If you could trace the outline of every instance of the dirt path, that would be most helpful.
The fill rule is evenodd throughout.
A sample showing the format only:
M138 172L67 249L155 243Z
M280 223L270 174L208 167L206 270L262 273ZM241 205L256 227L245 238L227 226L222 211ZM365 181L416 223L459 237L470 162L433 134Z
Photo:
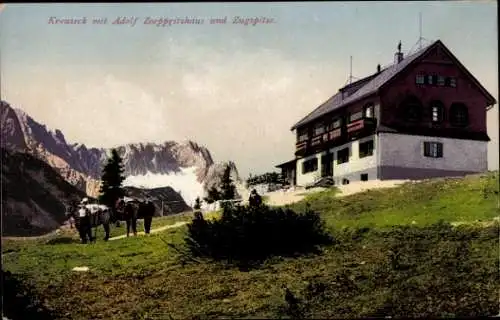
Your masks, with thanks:
M335 196L342 197L365 191L372 189L391 188L396 187L408 181L409 180L389 180L385 181L375 180L362 182L355 182L348 185L341 185L337 187L340 192ZM299 187L294 190L284 191L276 191L263 194L268 197L268 205L282 206L303 200L308 194L324 190L324 188L315 188L307 189Z
M175 228L182 226L187 224L189 222L184 222L180 221L182 222L177 222L173 224L157 228L150 231L151 234L160 232L168 229ZM117 236L109 238L110 241L126 238L128 236L125 234L123 235ZM143 231L137 233L138 237L140 235L145 235L145 232Z
M39 240L52 237L53 236L60 235L66 233L71 233L69 226L63 226L58 229L43 235L38 236L24 237L2 237L3 240L18 240L22 241L27 240Z

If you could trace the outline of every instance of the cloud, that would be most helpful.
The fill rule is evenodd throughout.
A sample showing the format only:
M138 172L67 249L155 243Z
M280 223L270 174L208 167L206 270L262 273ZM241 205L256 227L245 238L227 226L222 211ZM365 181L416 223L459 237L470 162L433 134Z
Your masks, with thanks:
M95 82L72 81L65 84L65 97L54 102L53 107L59 115L59 121L67 121L64 133L76 140L95 146L108 146L125 143L147 141L158 142L173 139L179 139L179 136L175 136L169 124L168 117L165 113L166 109L162 102L144 89L130 82L119 79L113 75L109 74Z
M60 128L70 142L80 142L91 146L104 147L133 142L158 142L189 139L207 146L216 161L234 160L243 175L272 170L275 164L293 157L294 136L290 131L290 127L331 95L342 84L334 82L335 76L332 65L323 61L310 61L287 58L278 51L245 47L238 40L219 47L215 44L204 46L191 39L186 41L171 40L156 46L150 63L123 65L61 65L57 68L37 66L36 73L30 72L30 86L13 95L14 88L22 88L23 77L9 79L9 98L13 96L13 102L22 102L20 107L40 121L52 128ZM47 74L52 76L47 82Z

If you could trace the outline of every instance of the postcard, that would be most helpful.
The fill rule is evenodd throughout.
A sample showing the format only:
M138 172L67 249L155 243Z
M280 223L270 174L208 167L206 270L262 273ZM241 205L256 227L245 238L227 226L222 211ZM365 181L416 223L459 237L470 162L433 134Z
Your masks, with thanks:
M7 318L95 319L260 318L321 318L493 316L498 314L499 147L497 2L336 2L86 3L0 4L0 82L2 173L2 271L5 289L3 316Z

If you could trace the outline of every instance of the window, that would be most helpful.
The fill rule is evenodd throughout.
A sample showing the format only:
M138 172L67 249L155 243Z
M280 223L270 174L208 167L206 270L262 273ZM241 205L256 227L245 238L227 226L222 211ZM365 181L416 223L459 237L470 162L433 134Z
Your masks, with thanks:
M374 145L374 144L373 140L370 140L359 144L359 158L362 158L373 155Z
M355 112L357 113L353 113L349 115L349 122L353 122L362 118L363 116L363 112Z
M360 176L360 180L363 181L368 181L368 174L361 174Z
M432 122L434 123L438 123L443 121L444 107L444 105L439 101L432 101L430 105L431 110L431 114Z
M297 131L298 137L298 142L303 142L308 140L308 134L307 129L301 129Z
M307 160L303 162L302 167L302 173L305 174L307 173L316 171L318 168L318 159L316 158L312 158L314 159Z
M462 103L453 103L450 107L450 121L452 125L457 126L466 126L468 123L468 111L466 106Z
M341 119L338 119L334 120L334 121L332 125L332 129L336 129L341 127L342 124L342 120Z
M364 111L364 116L367 118L373 118L374 116L374 108L373 104L368 104L370 105L365 106Z
M438 86L444 86L445 84L445 77L443 76L438 76L437 82Z
M456 79L451 77L450 80L450 87L456 87Z
M315 127L314 131L314 135L316 136L324 133L325 132L325 128L323 123L318 123Z
M343 186L344 185L348 185L349 184L349 180L344 178L342 181Z
M345 163L349 161L349 148L345 148L343 149L338 151L337 154L337 164L340 164Z
M434 78L432 75L428 75L427 78L427 84L433 85L435 82L433 82Z
M409 96L401 103L400 108L402 115L407 121L412 122L416 122L420 121L421 113L421 104L417 97Z
M425 84L425 76L423 75L417 75L416 78L416 84Z
M442 158L443 156L443 144L439 142L424 142L424 156L427 157L438 158Z

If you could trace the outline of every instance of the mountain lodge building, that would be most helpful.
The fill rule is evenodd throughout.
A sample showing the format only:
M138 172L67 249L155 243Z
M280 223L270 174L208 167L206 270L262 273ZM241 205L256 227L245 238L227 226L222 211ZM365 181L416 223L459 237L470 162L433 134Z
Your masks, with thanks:
M401 179L418 179L448 176L456 176L487 171L487 147L489 139L486 126L486 112L496 104L496 100L460 62L441 41L438 40L406 57L402 54L400 44L393 64L385 68L378 67L374 74L347 85L293 126L291 130L296 132L296 144L295 159L279 165L285 178L291 185L306 186L324 177L332 177L335 184L347 184L354 181Z

